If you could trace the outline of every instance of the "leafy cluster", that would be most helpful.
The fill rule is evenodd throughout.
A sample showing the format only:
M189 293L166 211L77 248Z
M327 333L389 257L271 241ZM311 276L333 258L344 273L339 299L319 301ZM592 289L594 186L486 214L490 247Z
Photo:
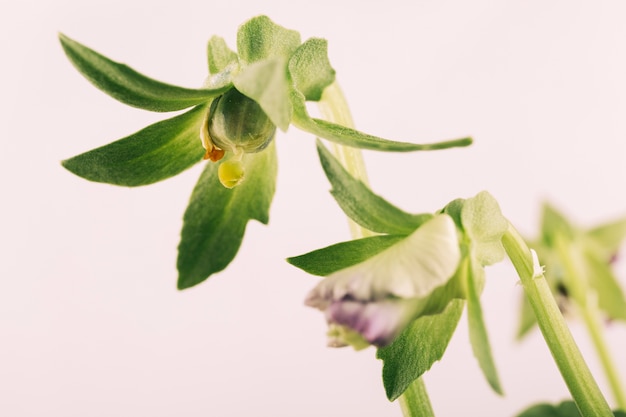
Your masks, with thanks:
M290 263L312 274L326 276L319 286L328 286L329 281L335 281L333 290L338 302L353 302L360 297L356 292L366 273L355 270L353 278L338 275L362 265L366 268L381 268L381 279L387 287L384 292L379 290L376 283L365 283L371 287L369 299L360 301L373 305L377 303L412 302L410 321L396 338L379 343L378 357L384 361L383 378L388 398L393 400L399 397L411 383L429 369L435 361L441 359L461 316L465 302L467 306L472 347L487 380L497 393L502 391L491 353L479 297L484 285L484 266L499 262L505 255L500 239L507 229L509 223L502 215L496 201L485 191L470 199L453 201L438 213L414 214L406 213L372 192L365 184L351 176L319 141L318 150L322 165L332 185L331 192L339 205L353 221L380 235L340 243L289 259ZM413 243L407 249L417 264L412 264L406 275L422 283L437 280L434 287L425 294L402 296L404 282L395 282L394 275L404 275L393 263L408 264L405 260L390 258L387 266L372 266L367 262L391 251L410 239ZM453 233L456 249L438 243L441 235L429 234L426 238L428 243L425 247L414 237L441 214L450 218L455 226ZM451 263L450 273L445 276L432 276L440 262ZM352 293L340 288L347 278ZM354 344L354 339L350 333L345 343ZM331 328L332 338L337 336L336 330ZM436 250L429 251L427 246L434 246Z
M536 249L540 261L546 267L545 275L556 298L560 300L562 309L567 313L572 303L583 309L590 303L595 304L610 319L626 321L626 299L611 266L626 236L626 217L587 229L578 227L567 220L565 216L549 204L544 204L539 238L529 243ZM523 299L518 330L518 339L524 336L536 325L536 319L526 298Z
M222 37L214 36L209 40L207 50L209 74L201 89L184 88L160 82L139 73L126 65L116 62L61 34L59 38L66 54L77 69L98 88L123 103L149 111L168 112L192 108L184 113L154 124L122 139L63 161L63 166L75 174L91 181L131 187L150 184L172 177L205 159L210 159L195 187L185 214L178 256L178 288L183 289L197 284L225 268L234 258L241 244L248 220L254 219L266 224L275 189L277 164L273 133L266 134L264 140L251 146L242 142L258 133L248 131L257 128L272 132L272 125L285 132L290 124L315 135L341 144L366 149L403 152L469 145L470 138L427 145L387 140L309 116L306 109L306 101L320 101L327 87L334 82L335 74L328 60L326 40L314 38L301 42L299 33L277 25L263 15L242 24L237 35L237 52L230 49ZM217 132L237 132L238 137L210 138ZM245 104L234 107L225 102L232 99ZM257 123L249 118L261 118L270 122Z

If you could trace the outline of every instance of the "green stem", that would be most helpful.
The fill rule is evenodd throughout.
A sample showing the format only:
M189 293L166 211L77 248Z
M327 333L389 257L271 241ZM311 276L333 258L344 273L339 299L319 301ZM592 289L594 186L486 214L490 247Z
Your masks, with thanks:
M571 298L576 304L580 311L597 353L604 371L611 390L618 407L623 410L626 410L626 399L624 390L608 347L601 322L597 302L597 298L591 290L587 288L587 280L581 275L579 271L584 271L584 265L578 265L575 258L572 254L569 245L562 239L556 239L555 243L560 258L565 270L565 275L568 287L573 289Z
M583 417L613 417L611 410L583 358L554 299L540 267L524 240L511 224L503 237L502 242L507 253L519 275L528 299L537 318L537 322L559 370L580 412Z
M616 367L609 350L604 336L603 327L600 320L597 307L595 303L588 303L586 308L581 311L588 331L590 335L602 365L612 393L615 399L618 408L622 410L626 410L626 398L621 381L616 371Z
M422 378L417 378L407 389L399 399L399 403L404 416L407 417L433 417L435 416L427 393L425 384Z
M337 83L337 81L325 88L318 106L326 120L354 129L354 124L346 100ZM400 406L404 417L435 417L423 380L419 378L411 384L399 399ZM333 143L333 153L351 175L368 185L368 178L362 154L359 148L348 147ZM373 232L348 219L353 239L375 235Z

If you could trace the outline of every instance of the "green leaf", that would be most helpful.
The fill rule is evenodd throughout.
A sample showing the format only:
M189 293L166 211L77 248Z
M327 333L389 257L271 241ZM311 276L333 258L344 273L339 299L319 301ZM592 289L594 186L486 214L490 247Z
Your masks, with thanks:
M328 58L327 49L327 41L323 39L312 38L303 43L290 58L288 66L290 74L296 89L305 96L305 100L320 101L324 89L335 80L335 71L331 66Z
M622 218L605 224L603 224L588 231L587 236L592 238L598 249L606 261L610 261L613 256L618 252L626 237L626 218Z
M549 404L540 404L532 406L517 416L518 417L582 417L575 403L571 401L565 401L556 406ZM615 417L626 417L626 412L616 410L612 411Z
M520 341L528 334L530 330L534 328L537 323L536 318L529 301L525 294L522 294L520 302L520 314L516 336L516 340Z
M464 201L461 213L461 220L465 231L471 240L472 252L472 256L479 261L481 265L491 265L504 259L505 251L502 245L501 240L503 235L508 229L508 222L501 212L497 202L488 192L484 191L475 196Z
M363 133L353 129L319 119L311 118L308 114L306 108L304 95L293 89L291 95L291 101L293 108L292 124L298 128L317 136L342 145L372 150L400 152L421 151L443 149L454 147L471 145L472 141L471 137L451 141L429 144L417 144L405 142L392 141Z
M332 273L364 261L405 238L407 236L399 235L381 235L343 242L287 259L289 263L303 270L308 273L319 276L327 276Z
M285 60L281 58L271 58L266 60L256 62L242 69L233 80L233 82L238 91L256 101L262 109L276 126L285 132L290 124L292 111L291 103L289 99L289 84Z
M555 243L554 240L556 236L560 236L568 241L573 240L577 233L575 227L569 223L567 219L551 205L544 203L543 208L541 226L542 239L545 245L549 247L554 247Z
M75 67L95 86L112 97L128 105L152 111L164 112L184 109L208 101L230 89L230 84L216 89L188 89L160 82L139 73L126 65L113 61L64 35L59 33L60 42L67 56Z
M230 65L238 63L238 55L228 47L224 39L218 36L212 36L209 41L207 47L207 56L209 71L210 74L215 75L225 70Z
M573 401L565 401L556 406L549 404L542 404L534 405L517 416L519 417L582 417L576 405Z
M184 114L153 124L127 137L63 161L62 165L71 172L88 180L124 186L139 186L154 183L176 175L202 160L204 151L199 138L200 125L207 106L198 106Z
M589 252L584 254L585 261L588 277L588 283L595 291L597 295L598 306L607 313L608 317L626 321L626 300L623 292L619 284L608 263L603 259L598 259L598 255Z
M273 58L280 57L287 61L301 43L300 34L296 31L287 29L274 23L266 16L259 16L249 20L240 27L237 34L237 47L239 55L245 62L251 63L269 58Z
M464 304L463 300L452 300L442 313L434 315L423 316L413 322L392 344L377 351L377 357L383 360L383 381L387 397L391 401L395 400L408 388L410 384L432 367L433 363L441 359L455 330L462 313Z
M267 149L258 153L246 154L242 161L246 176L243 182L235 188L227 189L219 183L217 173L218 163L208 163L192 193L189 205L185 213L177 264L179 273L178 288L183 289L193 286L205 280L212 274L223 270L234 258L241 244L248 220L255 219L266 225L269 219L269 210L275 189L277 166L275 144L271 143Z
M398 234L408 235L433 216L432 214L413 215L402 211L374 193L360 181L351 176L323 145L318 139L317 148L322 166L332 186L331 193L345 214L357 223L367 229L377 233Z
M476 260L471 260L466 258L464 261L465 265L467 284L467 304L469 333L470 341L474 355L489 384L496 393L503 395L503 392L496 368L492 353L486 326L480 301L480 293L483 286L484 276L484 271L482 265L478 264Z

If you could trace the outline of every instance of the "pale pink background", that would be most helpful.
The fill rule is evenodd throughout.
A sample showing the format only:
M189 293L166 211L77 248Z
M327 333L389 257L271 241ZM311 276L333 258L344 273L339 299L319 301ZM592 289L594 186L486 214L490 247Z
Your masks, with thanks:
M626 4L622 1L306 1L32 1L0 4L0 170L1 210L0 230L0 415L13 417L324 416L400 416L399 408L385 399L380 377L381 366L372 348L362 352L326 349L322 314L303 306L304 294L318 281L285 263L283 258L349 238L345 220L327 192L329 186L317 163L313 137L293 129L278 136L280 175L269 228L251 222L241 253L233 265L201 286L179 293L175 288L176 249L183 211L201 166L160 184L134 190L85 182L62 169L58 161L126 135L167 116L124 107L88 84L66 60L55 36L58 30L157 79L192 87L200 85L206 75L205 46L210 35L221 34L234 48L237 25L256 14L267 14L279 24L330 40L330 56L360 129L391 138L426 142L472 134L477 142L469 149L402 155L365 153L374 190L409 211L434 211L456 197L469 197L486 188L500 201L503 211L525 234L535 234L540 201L547 197L584 226L626 213ZM512 416L529 403L540 400L559 401L568 395L538 332L521 344L513 343L520 287L509 263L490 268L483 300L494 351L507 395L504 399L491 393L470 353L465 320L461 324L444 359L425 376L437 415ZM608 334L622 374L626 377L626 334L624 325L612 327ZM582 328L574 323L573 330L594 369L599 369ZM617 264L623 279L625 263Z

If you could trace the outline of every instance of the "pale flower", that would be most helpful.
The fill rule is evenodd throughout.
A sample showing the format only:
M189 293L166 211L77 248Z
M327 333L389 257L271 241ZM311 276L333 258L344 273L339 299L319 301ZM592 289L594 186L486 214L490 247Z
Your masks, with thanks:
M427 304L429 295L436 289L446 284L454 275L461 257L456 227L451 217L445 214L440 214L433 217L404 239L363 262L335 272L323 280L308 294L305 303L324 312L330 327L329 346L342 346L350 344L356 347L362 347L364 343L358 343L359 337L376 346L384 346L390 343L416 318L421 314Z

